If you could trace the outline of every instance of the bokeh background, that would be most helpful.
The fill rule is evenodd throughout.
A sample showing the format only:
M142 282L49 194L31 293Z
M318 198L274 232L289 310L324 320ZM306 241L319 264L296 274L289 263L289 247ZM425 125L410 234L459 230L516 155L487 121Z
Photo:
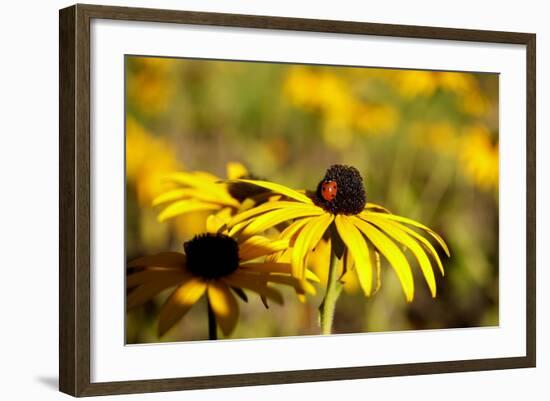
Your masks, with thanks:
M498 74L300 65L126 56L126 237L127 259L168 250L182 251L182 243L204 229L204 213L187 214L164 224L157 221L158 210L151 207L152 199L164 189L163 175L178 170L204 170L225 178L226 162L241 161L255 175L296 188L314 189L329 165L336 163L353 165L360 170L365 181L368 200L389 208L392 212L418 220L441 233L451 248L451 259L441 255L447 275L438 278L438 297L433 300L414 263L416 287L414 303L407 304L393 270L383 264L380 292L366 299L354 281L348 281L337 307L333 332L340 333L498 326ZM284 291L285 306L267 309L253 296L247 304L240 302L241 316L232 338L244 338L318 334L317 311L323 292L321 287L317 296L302 304L291 291ZM196 304L180 323L160 340L156 335L157 311L166 297L166 292L140 308L126 313L126 343L139 343L207 339L206 305ZM314 267L322 280L327 270L313 258Z

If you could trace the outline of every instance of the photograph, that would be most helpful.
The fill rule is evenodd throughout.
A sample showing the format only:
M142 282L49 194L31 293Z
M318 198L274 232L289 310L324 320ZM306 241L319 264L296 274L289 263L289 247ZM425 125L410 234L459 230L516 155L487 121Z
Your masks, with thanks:
M499 326L499 74L486 72L395 69L378 66L321 65L256 61L164 57L126 54L124 59L125 179L125 273L125 344L252 339L297 336L342 335L419 330L449 330Z

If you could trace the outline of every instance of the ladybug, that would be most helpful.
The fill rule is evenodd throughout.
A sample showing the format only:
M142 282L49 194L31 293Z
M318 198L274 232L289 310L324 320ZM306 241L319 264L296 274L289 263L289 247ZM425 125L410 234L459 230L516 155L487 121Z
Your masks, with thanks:
M337 193L337 185L336 181L329 180L322 182L321 192L322 196L325 200L330 202L331 201L336 197Z

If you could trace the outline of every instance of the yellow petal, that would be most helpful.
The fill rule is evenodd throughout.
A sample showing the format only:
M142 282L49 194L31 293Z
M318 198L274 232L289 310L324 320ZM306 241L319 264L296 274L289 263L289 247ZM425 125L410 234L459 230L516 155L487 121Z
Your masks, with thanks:
M313 204L312 200L304 194L283 185L278 184L266 181L259 180L255 180L241 179L240 182L244 182L259 186L270 190L276 193L282 194L289 198L308 204Z
M226 284L221 281L213 281L208 284L208 288L207 292L209 301L216 318L217 323L222 330L225 337L229 336L234 329L237 323L239 314L239 307L235 298Z
M365 209L371 210L379 212L387 213L391 213L388 209L384 208L384 207L374 203L366 203Z
M237 162L229 162L226 166L226 171L227 177L231 180L239 179L248 175L248 171L245 166L241 163Z
M229 230L228 236L229 236L235 239L235 238L239 241L242 236L238 235L243 229L245 226L249 224L249 221L244 221L246 222L242 222L235 225Z
M381 286L381 269L380 256L378 252L374 251L372 252L371 253L371 264L376 267L376 277L377 277L375 290L374 290L373 294L376 294L379 290Z
M224 227L225 223L224 222L221 218L216 215L210 215L207 217L206 224L206 229L208 233L212 233L213 234L218 233L221 228Z
M206 290L207 284L199 278L191 278L176 289L162 307L159 318L158 334L160 338L176 323L182 318L195 303L199 300Z
M255 235L245 240L239 247L239 257L241 261L245 261L250 260L277 252L288 248L289 245L287 240L271 240L263 236Z
M179 189L174 189L163 193L156 197L152 202L152 206L156 206L163 203L167 202L181 199L187 197L193 196L193 193L197 191L187 188L177 188Z
M180 277L173 276L158 278L155 281L140 285L132 290L127 296L126 301L126 308L131 309L139 306L152 299L157 295L166 289L177 285L186 279L186 277Z
M355 270L361 287L366 296L370 296L372 291L372 265L366 240L361 233L355 226L351 217L343 215L337 215L335 221L336 227L339 235L352 257L355 264Z
M280 239L284 239L289 241L289 246L293 246L296 237L303 227L315 217L306 217L293 222L282 231L279 237ZM270 255L266 259L266 261L273 262L279 261L280 259L284 257L285 253L288 254L289 249L286 249Z
M171 280L175 283L179 281L183 281L187 275L182 269L178 268L166 268L156 269L148 269L128 275L126 279L126 287L129 288L135 287L139 285L146 284L158 281L162 281Z
M255 292L262 296L282 305L283 303L283 296L276 290L268 286L266 281L262 279L261 275L255 274L246 274L246 272L238 270L232 274L223 278L224 281L231 286L244 289L247 289Z
M251 223L243 229L243 235L251 235L262 232L269 228L271 228L281 223L298 218L326 214L322 209L312 205L310 208L291 208L272 211L253 219Z
M208 172L204 171L197 170L191 172L185 173L185 172L182 174L187 174L191 176L199 179L205 182L215 183L219 181L218 177Z
M383 256L387 259L399 278L403 290L407 301L410 302L414 299L414 285L411 267L403 253L396 244L374 226L354 216L352 217L354 225L367 237Z
M130 268L155 266L158 267L181 267L185 266L186 258L184 254L176 252L163 252L158 254L149 256L142 257L129 262L127 266Z
M288 208L306 208L311 205L302 204L292 201L274 201L272 202L268 202L247 210L238 214L229 222L228 226L231 227L235 225L248 220L253 217L263 213L277 209Z
M305 279L305 259L309 252L316 246L334 219L333 214L325 213L320 216L310 221L299 234L292 249L291 261L293 273L294 276L300 279Z
M173 173L166 176L166 180L201 190L206 197L206 194L214 195L219 201L232 206L237 207L239 206L239 202L230 196L225 185L219 183L219 178L216 177L208 173L202 172L193 172L189 173L181 172Z
M409 249L414 255L418 262L431 293L432 297L436 297L436 283L432 267L429 259L423 248L410 236L405 232L393 225L387 220L371 215L369 221L385 232L391 237L399 242Z
M305 292L315 295L316 291L315 287L307 281L298 279L289 275L273 274L267 274L266 280L273 283L284 284L293 287L298 294L304 294Z
M189 188L177 188L179 189L174 189L161 194L154 199L151 206L157 206L164 203L185 199L187 200L202 201L208 203L213 203L223 205L227 205L235 207L234 200L229 201L224 197L214 194L212 194L201 189Z
M290 263L286 263L266 262L264 263L260 262L256 263L252 262L250 263L244 263L239 266L240 269L248 270L260 273L285 273L290 274L291 268Z
M160 223L166 220L186 213L199 211L210 210L216 210L221 208L221 206L217 204L207 203L200 202L195 200L181 200L173 203L167 207L159 214L157 218Z
M215 213L215 216L222 221L223 221L223 223L227 225L231 217L232 213L233 212L231 207L225 207Z
M291 244L295 238L294 238L303 227L315 217L307 217L296 221L292 223L281 232L280 237L280 238L289 240Z
M428 227L414 220L400 216L391 214L380 214L382 217L400 222L414 226L423 230L429 233L440 245L444 250L448 257L450 257L450 252L448 247L442 237ZM378 213L373 213L376 214Z
M215 184L219 179L216 177L207 173L195 172L177 172L166 175L165 178L168 181L191 187L200 188L211 191L216 193L220 191L223 187L219 187Z
M237 213L241 213L250 209L256 205L256 200L249 198L245 198L241 203L237 211Z
M170 285L162 285L158 282L153 284L147 285L142 285L134 289L127 295L126 302L126 306L127 310L133 309L142 305L146 302L152 299L161 292L166 289L170 287Z
M239 265L241 269L264 273L277 273L288 274L290 275L292 271L290 263L265 262L261 262L257 263L252 262ZM315 282L320 282L319 276L318 278L310 269L306 269L305 276L306 279Z
M388 220L387 222L395 226L399 229L402 230L408 234L413 237L418 241L429 251L433 258L436 262L441 273L444 277L445 273L444 268L442 263L437 252L430 242L425 238L421 235L412 229L404 225L392 220Z

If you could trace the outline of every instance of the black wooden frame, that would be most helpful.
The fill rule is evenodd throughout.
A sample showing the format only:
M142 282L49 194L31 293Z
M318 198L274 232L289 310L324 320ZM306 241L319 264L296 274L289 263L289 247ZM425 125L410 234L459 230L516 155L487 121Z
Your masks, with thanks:
M60 39L60 106L59 110L60 134L60 245L60 267L59 386L61 391L76 396L84 396L240 386L364 378L517 368L534 367L536 362L536 277L535 255L536 219L536 155L535 129L536 113L536 34L352 22L165 10L87 5L77 5L59 10ZM94 383L90 382L90 55L90 22L92 18L235 27L385 36L518 44L526 46L527 87L527 114L526 125L527 158L526 295L526 356L518 357L359 367L338 368L179 378Z

